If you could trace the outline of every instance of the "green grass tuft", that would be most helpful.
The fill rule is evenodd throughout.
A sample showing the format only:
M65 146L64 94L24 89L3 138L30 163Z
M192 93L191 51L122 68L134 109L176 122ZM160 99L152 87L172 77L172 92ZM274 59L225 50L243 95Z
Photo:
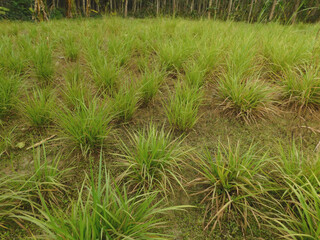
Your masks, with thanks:
M16 103L17 103L18 97L17 99L20 84L21 82L21 78L16 75L8 75L0 74L0 119L7 115L14 108Z
M231 146L231 142L227 147L219 143L215 152L213 155L207 150L205 154L196 158L194 164L196 170L199 175L190 183L198 187L195 194L202 196L202 203L206 204L205 221L205 229L209 229L214 230L222 221L226 221L232 219L239 223L244 232L250 223L248 215L255 216L256 222L263 215L260 210L261 207L260 202L266 193L266 189L262 183L268 179L262 174L268 160L267 154L258 154L255 145L251 145L242 152L241 146L238 142L235 146Z
M170 192L174 194L177 186L183 189L182 178L180 171L182 160L187 154L189 152L182 147L182 141L179 139L173 139L171 133L166 133L163 128L158 130L156 126L151 123L148 127L129 135L130 144L122 143L121 148L122 154L118 155L121 159L117 165L124 169L123 173L117 178L127 184L131 191L138 191L149 192L154 190L159 191L165 195Z
M105 107L99 103L97 99L93 99L88 106L81 104L79 108L78 108L73 111L66 109L59 114L58 113L57 123L60 127L65 136L75 147L80 149L85 155L94 150L100 148L104 145L105 140L108 136L110 132L110 127L109 123L111 119L109 113Z
M46 85L50 83L53 77L54 73L54 67L52 57L52 50L51 48L46 41L44 41L40 43L35 48L33 52L32 58L35 69L35 72L40 84L42 85Z
M199 118L198 113L199 108L202 102L203 96L202 90L194 87L189 87L189 86L178 83L175 88L175 94L171 94L167 103L164 104L167 117L169 122L172 126L184 131L191 129L195 125Z
M49 125L52 121L54 116L53 117L53 113L55 110L55 98L51 91L48 89L34 89L32 95L33 96L28 96L27 100L23 105L23 111L26 118L29 122L31 126L38 127L44 127Z
M285 77L281 80L281 84L284 89L284 95L288 100L289 103L293 103L300 107L304 107L311 108L320 106L320 67L305 67L303 68L297 68L294 70L287 70Z

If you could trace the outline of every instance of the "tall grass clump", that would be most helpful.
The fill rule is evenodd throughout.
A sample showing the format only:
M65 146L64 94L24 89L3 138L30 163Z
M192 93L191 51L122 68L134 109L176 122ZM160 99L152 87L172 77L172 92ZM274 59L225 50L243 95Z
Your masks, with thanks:
M109 59L114 61L117 65L121 67L128 63L129 60L132 54L133 48L134 40L135 39L130 36L119 36L115 37L116 36L109 38L107 44L107 53L109 57Z
M5 155L10 156L10 150L12 150L13 149L15 145L16 135L15 131L16 127L13 127L12 129L5 131L0 135L0 157Z
M274 28L274 31L267 33L266 31L263 37L266 38L263 47L263 55L266 59L269 66L270 71L276 75L282 72L288 71L292 68L305 64L311 60L311 56L313 39L309 39L304 35L297 32L292 31L292 28L288 28L286 31L282 30L280 32Z
M208 70L203 66L194 62L191 63L184 66L185 75L185 79L188 85L191 87L199 88L203 86L205 81L205 76Z
M24 187L26 180L24 175L20 174L11 175L7 174L0 177L0 232L4 230L4 231L10 229L10 228L14 222L21 224L19 220L15 215L21 215L25 213L27 207L33 205L33 202L30 200L32 196L32 192Z
M126 122L130 120L131 120L138 107L139 98L140 98L138 89L134 86L128 84L124 84L115 95L113 101L114 114L118 120Z
M35 72L40 84L45 85L49 84L51 81L53 77L54 71L54 67L52 57L52 48L45 40L37 45L33 51L32 59L35 68Z
M288 177L297 180L305 177L302 176L310 176L309 180L312 181L311 178L314 172L318 176L320 173L320 154L313 154L309 156L303 152L301 144L297 144L296 142L291 142L293 143L287 146L283 146L283 144L279 144L279 148L277 156L273 163L276 170L280 173L277 179L283 179Z
M58 165L60 161L61 155L55 155L50 161L47 157L47 154L44 146L34 151L34 169L30 172L22 174L23 173L7 174L0 177L0 230L10 230L15 224L27 231L28 225L24 222L25 216L34 217L38 212L39 204L41 199L45 203L53 203L56 207L61 201L62 197L66 192L66 187L64 183L70 174L71 167L61 170Z
M26 62L20 49L13 43L13 39L5 36L1 38L0 39L0 43L1 41L0 48L1 55L0 62L0 68L1 68L14 74L19 74L24 70Z
M319 239L320 229L319 220L320 222L320 197L319 199L320 181L319 176L313 175L315 182L308 181L309 176L304 176L303 185L299 180L298 182L290 178L286 178L286 184L288 187L287 194L289 197L283 200L281 210L274 215L270 220L271 226L278 231L280 236L286 239L293 239L297 240L304 239L312 239L314 240Z
M169 236L159 233L158 228L165 226L165 223L161 215L171 210L179 209L177 207L163 208L162 200L155 202L156 194L152 193L151 194L131 195L127 194L125 188L121 188L116 184L112 182L110 175L107 171L103 171L101 161L98 175L95 180L92 173L90 179L88 176L78 194L78 200L70 202L70 207L66 212L53 206L53 210L49 211L49 206L43 202L44 207L40 211L43 219L31 217L24 218L36 224L45 232L47 238L75 240L74 239L84 240L93 239L103 240L120 239L168 239Z
M158 92L160 87L163 82L165 77L165 73L161 70L157 68L153 70L146 68L142 76L141 81L141 85L140 90L141 94L141 98L144 104L148 104L155 96Z
M71 61L76 61L79 57L80 49L78 44L80 44L76 41L76 37L74 36L66 36L63 41L64 45L64 49L66 58Z
M284 93L284 98L288 99L288 103L297 105L296 106L309 108L318 107L320 104L320 68L316 66L306 66L302 68L297 68L288 70L283 78L280 82L283 87Z
M26 118L29 122L31 126L37 127L41 127L48 126L52 121L54 116L53 116L55 104L55 98L52 92L48 89L34 89L31 96L28 95L26 101L23 105L23 111Z
M56 154L49 160L44 144L38 148L33 151L33 155L34 171L33 175L30 177L29 181L34 182L37 188L40 193L42 198L48 202L53 202L57 204L61 203L61 199L67 191L67 187L65 184L66 180L71 176L71 168L67 168L61 169L60 164L62 157L60 153Z
M205 224L205 229L215 229L217 225L221 225L223 222L231 219L236 221L244 231L250 226L250 218L259 221L263 215L259 209L262 205L262 199L266 198L267 193L267 189L264 184L267 180L263 173L263 170L268 162L267 152L263 154L257 150L256 146L251 144L247 149L242 150L239 142L233 146L230 143L226 146L219 143L214 154L206 150L205 154L201 155L195 159L194 165L198 175L190 184L198 187L194 194L202 196L201 203L206 204L206 209L204 218Z
M66 138L71 144L80 149L85 154L90 153L88 152L102 147L106 138L107 138L110 132L110 115L106 107L100 104L97 99L93 99L88 106L82 103L78 108L73 111L68 109L64 109L57 117L57 123L60 127Z
M98 49L93 49L89 48L88 53L88 60L93 76L94 81L99 88L105 89L108 93L113 94L115 93L119 85L118 80L118 78L120 73L120 69L118 65L113 61L108 59L103 51Z
M168 71L178 71L182 69L183 65L183 63L187 60L190 55L190 51L188 47L185 42L178 42L168 41L163 43L159 43L159 49L157 50L157 54L159 58L159 60L163 68L164 69Z
M183 188L182 181L182 176L180 172L181 164L183 159L187 154L189 152L182 147L182 142L179 138L174 140L170 132L166 133L162 127L159 131L156 126L151 123L149 126L143 129L129 135L130 142L127 144L122 141L121 148L122 153L118 155L120 158L118 165L124 169L122 174L118 177L120 181L126 183L133 192L142 190L143 192L147 192L155 190L160 191L166 196L170 191L173 195L176 190L176 186Z
M239 44L233 44L232 48L231 48L226 61L225 70L221 73L217 82L217 88L216 95L221 102L221 105L225 111L230 112L238 118L240 118L248 122L260 117L260 118L264 117L269 113L274 111L274 104L276 96L276 90L262 80L261 81L262 75L261 67L259 64L260 60L257 55L256 41L252 35L248 37L242 36L241 40Z
M21 82L21 78L16 75L9 75L11 74L6 75L2 73L0 75L0 119L2 118L10 112L14 107L18 99L17 99L19 88Z
M276 90L264 81L260 80L258 76L256 78L242 79L236 76L229 76L228 74L224 74L218 81L217 86L217 90L216 94L215 94L220 101L224 111L231 113L231 114L248 122L255 120L257 118L262 118L267 116L267 114L275 112L274 104L276 100Z
M85 80L82 72L79 65L77 65L77 66L69 70L64 77L66 82L65 87L64 94L67 105L69 107L73 109L81 107L82 104L88 105L90 99L92 99L92 94L91 94L89 86L85 83Z
M184 84L178 83L175 88L175 93L170 95L168 102L164 104L167 117L170 124L178 129L183 131L191 129L195 125L199 118L198 113L199 108L202 102L203 96L202 90L194 87L190 87Z

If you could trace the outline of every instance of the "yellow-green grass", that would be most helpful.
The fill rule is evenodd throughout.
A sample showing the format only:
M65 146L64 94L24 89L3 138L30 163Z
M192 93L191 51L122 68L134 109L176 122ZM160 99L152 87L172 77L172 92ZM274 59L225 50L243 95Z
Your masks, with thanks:
M232 239L275 239L279 236L301 239L305 236L317 240L318 203L315 199L319 192L319 111L319 42L317 38L318 27L314 25L251 24L202 20L166 19L123 19L116 17L103 17L99 19L60 20L35 24L26 22L0 22L0 175L8 175L0 185L0 238L93 239L221 239L228 235ZM177 205L193 205L182 213L175 211ZM44 143L47 150L38 149ZM157 223L166 228L158 228Z

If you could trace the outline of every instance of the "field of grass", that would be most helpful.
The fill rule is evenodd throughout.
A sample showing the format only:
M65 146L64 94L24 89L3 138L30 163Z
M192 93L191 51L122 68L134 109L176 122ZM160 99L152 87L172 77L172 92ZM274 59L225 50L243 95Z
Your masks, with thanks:
M320 239L320 158L319 154L320 52L319 25L306 25L252 24L201 20L193 21L178 19L126 19L110 18L63 20L35 24L24 22L0 22L0 239L67 239L71 240L162 239Z

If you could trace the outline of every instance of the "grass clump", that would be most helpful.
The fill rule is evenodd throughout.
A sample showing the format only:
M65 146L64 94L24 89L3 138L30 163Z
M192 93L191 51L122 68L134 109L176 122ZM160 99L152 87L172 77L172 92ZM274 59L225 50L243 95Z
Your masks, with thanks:
M163 68L164 69L168 71L174 71L172 70L178 71L182 69L184 61L185 62L186 61L190 54L190 52L188 48L185 43L181 42L177 43L173 43L172 41L170 41L160 44L159 49L157 52L158 57L161 64Z
M189 86L178 83L175 88L175 94L171 94L168 102L165 107L166 114L170 124L180 130L185 131L191 129L195 125L199 118L198 115L198 111L202 101L203 95L202 91L197 88L193 87L189 87Z
M184 66L185 75L185 79L188 85L191 87L199 88L202 87L205 81L205 76L208 70L206 69L201 65L196 63L197 62L193 62L189 64Z
M270 225L278 232L280 236L290 239L300 240L301 239L313 239L315 240L319 238L320 227L319 223L320 219L320 197L319 199L320 182L319 177L313 174L315 181L313 182L309 181L309 176L304 176L303 181L297 181L291 178L286 178L287 191L286 198L280 199L282 204L280 209L270 220Z
M174 193L175 189L174 184L184 189L182 183L182 177L180 173L180 168L183 158L186 156L187 152L182 146L182 141L178 139L173 139L171 133L166 133L163 128L158 130L156 126L151 123L148 127L129 135L130 144L122 143L121 148L122 152L119 156L121 159L118 165L124 169L124 171L119 177L119 179L127 184L132 191L139 191L148 192L153 190L160 191L165 195L169 192Z
M17 101L17 97L20 84L20 79L21 78L16 75L8 75L0 74L0 119L2 118L10 112L14 107Z
M64 39L63 44L64 42L64 47L65 55L67 59L74 62L75 61L79 58L80 49L76 40L75 36L68 36Z
M84 103L87 107L89 103L89 99L92 99L92 94L90 93L90 89L85 82L83 75L80 69L79 65L77 65L77 66L66 73L65 77L66 83L64 92L65 98L67 104L69 108L75 109L81 107Z
M54 116L53 115L55 104L55 98L51 91L48 89L40 90L42 89L34 89L31 97L29 96L28 95L27 100L23 107L24 114L28 120L31 126L38 127L44 127L49 125L52 121Z
M19 74L23 71L25 67L26 61L27 60L23 59L23 55L21 51L18 47L14 45L12 39L11 39L7 37L2 37L0 40L1 43L0 48L1 56L0 61L0 65L3 69L13 73L14 74Z
M228 219L232 219L238 222L244 232L250 224L249 219L250 213L257 221L262 215L258 207L263 196L267 192L265 187L262 183L267 180L262 173L265 166L268 161L267 154L259 155L255 145L250 145L245 151L241 151L239 141L234 147L229 143L227 147L219 143L213 156L207 149L205 154L195 159L195 168L199 175L191 184L195 185L200 187L195 194L203 196L201 203L206 204L206 210L204 218L205 222L205 229L214 229L224 221Z
M266 116L266 115L275 111L274 103L276 98L274 89L266 83L258 79L258 77L255 79L242 79L235 76L223 75L218 82L217 91L216 95L221 102L221 106L223 107L223 110L231 113L237 117L249 122L258 118L262 118Z
M302 149L302 145L292 142L292 144L287 146L283 146L282 144L279 144L279 149L276 161L274 161L275 168L279 171L280 175L276 179L281 179L289 177L294 179L305 178L302 176L308 176L312 177L314 172L318 176L320 173L320 159L318 154L313 154L312 157L307 157L304 153ZM311 180L311 178L308 179Z
M64 183L67 177L70 176L70 167L62 170L58 167L61 157L61 155L54 156L52 160L47 159L47 154L43 145L41 150L39 147L34 153L34 169L31 173L21 174L23 173L8 174L0 177L0 232L13 229L14 232L19 226L25 230L29 230L25 221L27 216L32 217L39 216L37 209L40 209L40 199L45 203L53 203L56 207L60 203L63 195L66 191L66 187Z
M129 84L125 84L122 88L119 89L118 93L115 94L113 101L113 105L115 113L116 118L117 118L121 121L127 122L128 121L132 119L133 115L137 109L138 107L139 97L139 93L135 87L133 86L129 86Z
M47 41L42 41L44 42L39 43L33 52L32 59L34 64L36 76L42 85L46 85L50 83L52 79L54 72L54 67L52 59L52 50L50 46L45 42Z
M141 98L144 104L148 104L155 96L158 92L160 87L164 80L165 76L165 75L162 71L158 69L150 70L147 67L142 75L141 84L140 90L141 94Z
M135 40L131 38L126 36L122 36L122 38L116 37L109 38L108 42L107 43L107 52L110 57L115 61L116 65L120 66L121 67L128 63L129 60L132 54L132 50L134 41Z
M93 77L94 81L99 88L103 88L104 89L108 92L112 94L116 92L118 85L119 68L114 62L110 60L109 62L106 57L99 55L97 56L93 56L90 63L92 74L93 72Z
M58 205L61 201L61 197L67 192L67 186L64 184L67 179L71 175L70 172L72 168L67 168L61 169L59 165L61 160L62 156L61 154L55 154L49 161L46 150L44 145L40 146L40 147L33 151L34 172L29 181L33 182L36 186L38 191L37 196L40 192L42 198L48 202L52 202Z
M30 217L26 217L26 219L36 224L43 230L47 237L57 239L67 239L71 240L78 239L97 239L101 240L122 239L166 239L169 237L158 232L158 228L165 225L161 215L162 214L179 207L166 208L162 208L162 201L155 202L156 194L148 194L129 196L124 188L122 189L112 182L110 175L107 171L102 169L100 160L99 175L95 178L92 173L91 178L87 177L80 190L76 201L72 201L67 212L53 207L53 211L49 211L49 206L43 203L44 207L41 211L43 218L41 219Z
M19 218L14 216L22 214L26 211L22 210L28 205L32 204L32 200L31 202L30 199L32 197L32 193L30 189L26 189L24 183L26 181L25 176L21 175L14 174L16 175L4 175L0 177L0 232L9 229L15 221L20 223Z
M8 156L10 156L10 150L12 150L13 149L15 145L14 144L16 139L16 135L15 131L16 127L13 127L13 128L9 130L4 132L4 133L0 135L0 157L6 154Z
M102 147L105 139L106 139L110 132L110 128L109 124L110 120L110 116L105 106L100 105L97 99L93 99L88 106L81 104L79 108L78 108L73 111L66 109L58 115L57 122L65 136L75 147L81 149L84 155L88 153L88 152Z
M318 107L320 104L320 67L305 67L303 68L297 68L294 70L288 70L286 76L280 81L284 89L284 95L288 100L288 102L297 105L297 106L310 108L314 107Z

